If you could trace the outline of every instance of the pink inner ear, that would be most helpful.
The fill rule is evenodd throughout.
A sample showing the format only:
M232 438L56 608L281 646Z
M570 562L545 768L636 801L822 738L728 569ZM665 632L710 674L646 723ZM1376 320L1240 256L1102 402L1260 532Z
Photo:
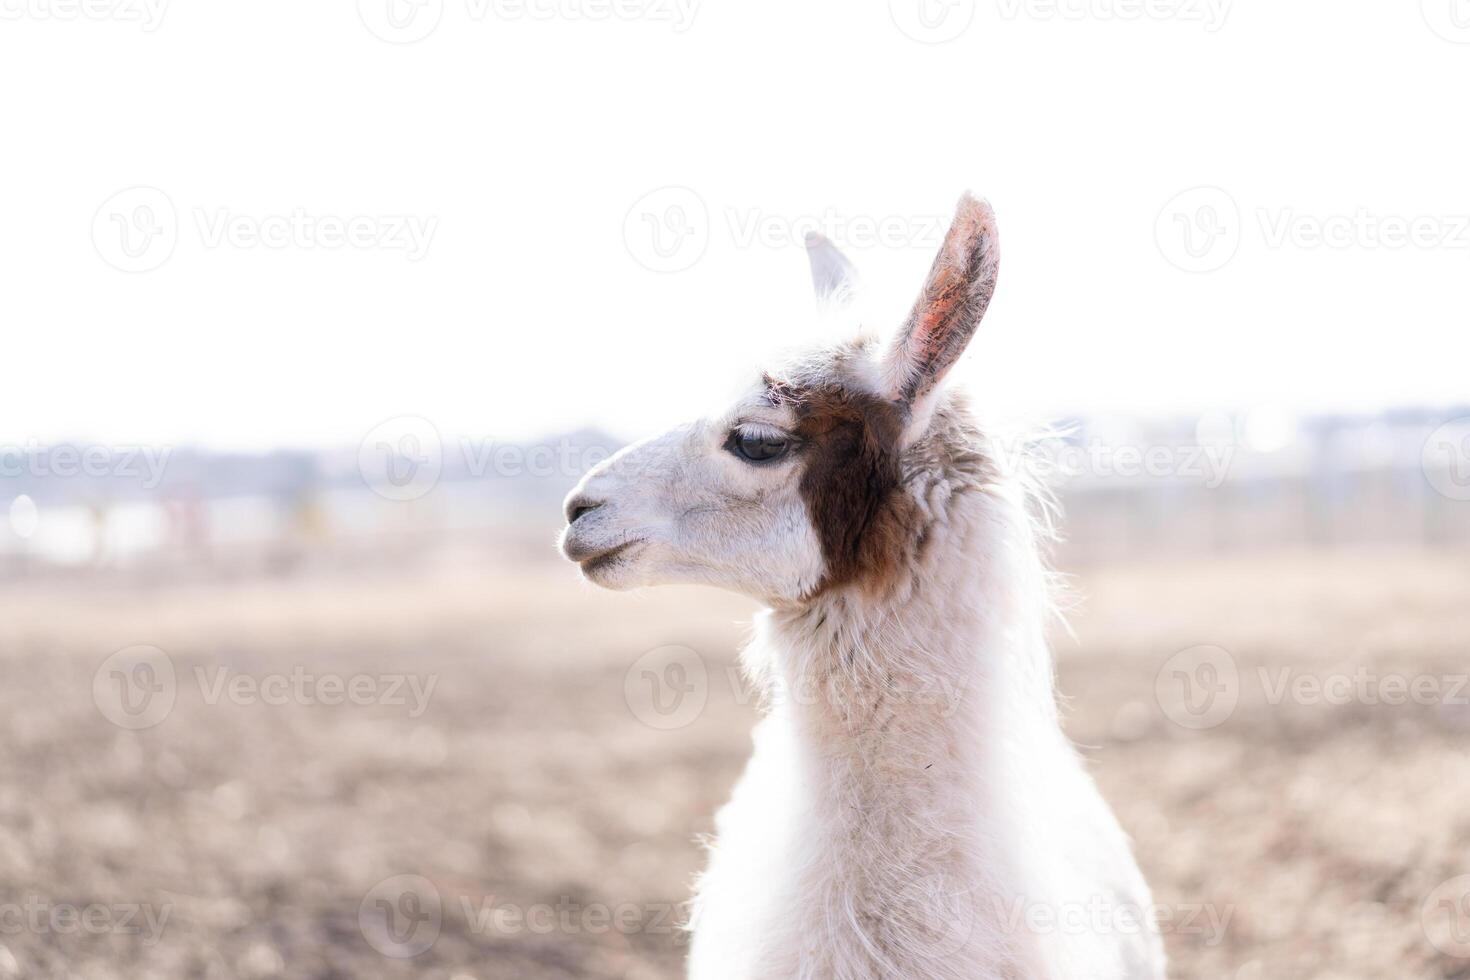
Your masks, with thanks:
M906 326L897 339L892 356L890 374L892 394L900 400L911 402L938 383L964 350L984 314L994 288L999 258L993 213L987 204L966 195L948 232Z

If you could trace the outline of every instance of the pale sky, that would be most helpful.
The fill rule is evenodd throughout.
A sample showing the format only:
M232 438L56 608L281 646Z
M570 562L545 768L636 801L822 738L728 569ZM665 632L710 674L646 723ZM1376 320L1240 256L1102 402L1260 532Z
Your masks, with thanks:
M1213 0L924 0L865 3L704 0L371 0L324 4L266 0L246 5L104 0L75 17L75 0L0 0L0 115L5 141L0 267L4 270L0 445L63 439L244 448L353 444L387 416L422 415L446 432L523 439L590 423L634 436L675 422L771 349L808 340L811 303L800 233L814 222L848 250L878 294L901 311L929 266L941 219L966 187L994 203L1005 256L995 303L959 374L985 404L1002 413L1185 412L1270 406L1296 411L1463 401L1470 397L1470 125L1470 11L1463 0L1235 3Z

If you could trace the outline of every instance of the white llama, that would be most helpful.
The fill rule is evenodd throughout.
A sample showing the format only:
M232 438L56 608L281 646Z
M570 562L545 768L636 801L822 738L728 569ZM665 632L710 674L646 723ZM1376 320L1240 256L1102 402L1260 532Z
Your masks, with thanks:
M1145 884L1118 824L1059 725L1051 659L1042 633L1049 607L1047 580L1027 495L960 399L939 386L978 326L995 285L999 253L991 208L966 195L907 321L887 346L859 339L769 369L729 410L627 448L592 471L568 499L563 549L591 581L614 590L665 583L705 583L741 592L766 604L744 666L769 695L751 761L717 820L717 841L696 892L689 971L692 980L1161 979L1165 964ZM818 293L849 293L851 267L824 238L809 243Z

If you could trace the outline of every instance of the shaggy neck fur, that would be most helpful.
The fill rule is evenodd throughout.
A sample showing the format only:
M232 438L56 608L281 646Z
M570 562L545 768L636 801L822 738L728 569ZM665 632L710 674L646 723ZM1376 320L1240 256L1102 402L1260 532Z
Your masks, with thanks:
M760 976L973 978L982 963L993 977L1018 975L1018 950L991 918L1024 888L1012 863L1019 773L1009 746L1018 738L1033 746L1058 740L1050 661L1041 633L1047 605L1044 574L1024 501L979 451L979 434L945 411L922 442L904 454L902 555L886 579L827 590L804 607L771 612L746 660L773 703L771 722L789 738L801 854L788 873L801 911L789 941L757 969ZM967 964L962 974L946 964Z

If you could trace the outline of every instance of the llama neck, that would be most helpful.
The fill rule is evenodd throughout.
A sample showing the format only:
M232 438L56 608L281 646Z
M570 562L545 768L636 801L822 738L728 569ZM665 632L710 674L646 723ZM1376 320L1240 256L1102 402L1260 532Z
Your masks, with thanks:
M986 764L987 735L1058 730L1051 665L1043 633L1047 611L1045 575L1023 503L990 491L955 493L937 514L927 514L913 551L895 579L881 593L854 588L835 591L800 609L772 611L767 627L769 660L756 666L776 704L788 710L802 741L819 759L849 762L855 773L881 771L884 791L899 781L932 782L935 774L951 779L974 774Z
M1016 892L1016 872L1009 862L1029 807L1019 801L1041 777L1036 771L1061 744L1049 658L1042 634L1046 607L1042 564L1021 505L983 490L960 493L932 518L898 581L880 596L838 591L801 610L772 612L766 625L767 679L776 720L791 739L795 817L806 829L807 885L879 945L895 950L934 938L889 922L895 908L940 907L957 895L976 903ZM991 952L997 963L1008 954L999 947ZM914 902L915 888L930 897Z

